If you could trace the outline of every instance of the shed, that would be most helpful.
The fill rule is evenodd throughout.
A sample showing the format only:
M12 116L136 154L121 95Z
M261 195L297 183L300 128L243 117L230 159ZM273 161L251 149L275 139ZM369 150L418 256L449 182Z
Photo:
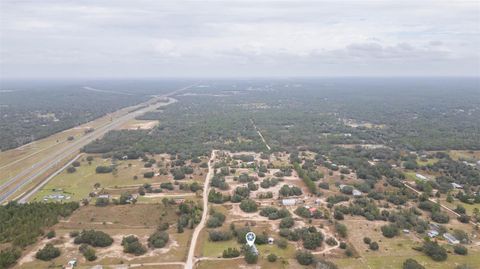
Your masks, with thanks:
M362 194L362 192L356 189L355 188L352 192L353 195L356 196L361 196Z
M282 205L287 206L292 206L296 204L296 199L282 199Z

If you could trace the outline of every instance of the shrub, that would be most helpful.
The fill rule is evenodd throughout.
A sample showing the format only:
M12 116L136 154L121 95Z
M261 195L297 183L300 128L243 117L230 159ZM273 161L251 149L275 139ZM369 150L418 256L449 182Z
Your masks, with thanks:
M345 225L338 222L335 223L335 228L337 232L338 232L341 237L347 237L347 227Z
M433 260L438 261L443 261L447 259L447 254L446 249L441 246L436 242L426 241L423 246L423 251L426 255L431 257Z
M347 248L347 244L345 242L341 242L339 246L341 249L346 249Z
M410 258L406 260L405 260L402 267L404 269L425 269L425 267L418 263L416 260Z
M257 254L253 252L253 248L248 246L247 246L245 250L245 261L249 264L253 264L257 263L258 259L258 255Z
M273 253L272 253L267 256L267 260L270 262L275 262L277 260L277 256Z
M79 232L77 231L71 231L69 234L70 237L73 238L77 237L79 234Z
M465 247L461 245L454 245L454 247L453 248L455 253L461 255L467 255L468 253L468 249Z
M97 172L95 173L109 173L113 171L113 168L109 166L97 166L95 171Z
M371 243L371 239L369 237L365 237L364 236L363 241L365 244L370 244Z
M72 166L69 166L67 169L67 173L72 173L76 172L76 168Z
M318 186L323 189L324 189L328 190L329 188L329 184L326 182L320 182Z
M123 238L121 244L124 248L124 252L126 253L130 253L138 256L139 255L143 255L147 250L139 241L137 237L133 235L129 235L129 236Z
M213 242L222 241L226 241L231 239L232 237L232 235L229 231L225 232L217 230L214 230L209 232L209 240Z
M294 219L291 217L285 217L287 218L283 218L280 222L279 227L282 228L289 228L293 227L294 223Z
M86 244L82 244L79 248L80 253L82 253L86 259L86 260L91 261L93 261L97 259L96 253L95 249L91 247Z
M225 250L224 249L222 256L224 258L232 258L240 256L240 251L238 249L234 248L229 248Z
M153 178L154 174L154 172L152 171L148 171L150 172L145 172L143 176L145 177L143 178Z
M377 242L372 242L369 244L369 248L374 251L375 251L379 249L379 246Z
M0 268L7 268L13 265L16 261L21 255L21 251L15 248L7 248L0 251Z
M309 265L313 263L314 263L314 257L311 252L307 251L297 251L296 256L296 258L299 264L304 265Z
M382 234L386 237L388 238L392 238L397 235L398 235L399 231L398 227L397 226L393 224L388 224L390 225L385 225L381 227Z
M109 246L113 243L113 239L107 234L101 231L89 230L83 230L76 238L75 236L74 243L77 244L88 244L94 247L105 247Z
M288 247L288 243L287 240L286 240L282 238L281 238L277 240L276 243L278 247L282 249L286 249Z
M151 235L150 236L148 239L148 246L154 248L162 248L168 243L169 239L169 235L167 232L163 231L157 231Z
M211 217L208 219L207 223L207 227L210 228L214 228L222 226L222 225L225 220L225 215L219 212L214 212Z
M243 199L240 204L240 208L245 212L253 212L257 211L257 205L255 201L250 199Z
M47 236L48 239L54 238L56 235L55 231L53 230L52 230L48 232L46 236Z
M53 245L49 243L47 244L46 244L44 248L40 249L36 254L36 258L44 261L48 261L60 256L61 253L59 249L53 246Z
M326 243L331 246L335 246L339 243L334 239L336 238L330 237L326 240Z

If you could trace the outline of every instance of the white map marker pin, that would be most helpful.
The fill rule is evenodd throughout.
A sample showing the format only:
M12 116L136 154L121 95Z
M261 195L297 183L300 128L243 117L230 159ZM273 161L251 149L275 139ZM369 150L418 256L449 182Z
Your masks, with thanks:
M252 232L248 232L246 235L246 240L248 245L251 247L253 246L256 238L256 235Z

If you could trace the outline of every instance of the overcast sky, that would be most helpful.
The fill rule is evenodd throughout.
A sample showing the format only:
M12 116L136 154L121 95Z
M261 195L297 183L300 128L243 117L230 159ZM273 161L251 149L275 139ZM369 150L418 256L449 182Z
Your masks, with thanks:
M82 77L180 77L201 76L216 77L257 76L445 76L480 76L480 1L404 1L300 1L192 1L101 1L0 0L0 74L2 78L46 77L51 78Z

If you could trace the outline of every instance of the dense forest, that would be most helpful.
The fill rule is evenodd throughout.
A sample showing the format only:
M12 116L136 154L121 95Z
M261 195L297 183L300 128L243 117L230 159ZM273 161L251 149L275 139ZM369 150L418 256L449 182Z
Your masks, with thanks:
M137 131L115 131L108 134L104 139L95 141L84 149L88 152L106 153L110 152L143 151L182 153L189 155L205 154L213 148L221 149L266 151L266 147L256 132L254 123L274 150L316 149L320 147L343 144L372 144L396 149L413 150L480 149L480 93L476 79L366 79L354 78L292 81L287 80L265 81L216 81L203 84L176 95L178 102L158 112L143 115L138 119L158 119L161 123L153 132Z
M3 81L0 87L0 131L0 150L7 150L73 127L100 117L106 114L127 106L133 105L149 99L152 94L161 94L175 90L185 85L185 81L85 81L31 81L25 82Z
M79 204L75 202L65 203L40 203L18 204L13 202L4 206L0 206L0 244L8 243L10 247L3 249L0 254L0 268L5 268L14 263L19 258L21 249L35 242L38 236L45 234L45 229L57 223L59 218L71 215L74 210L78 209Z

